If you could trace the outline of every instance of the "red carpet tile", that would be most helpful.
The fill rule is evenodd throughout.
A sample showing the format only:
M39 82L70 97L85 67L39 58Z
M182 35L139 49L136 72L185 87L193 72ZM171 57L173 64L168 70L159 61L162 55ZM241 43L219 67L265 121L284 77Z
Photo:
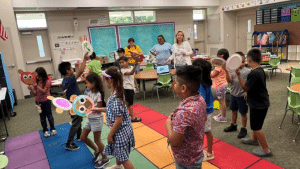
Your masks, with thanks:
M140 104L134 104L133 106L133 110L135 115L146 111L151 110L151 109Z
M215 157L216 158L207 162L209 162L214 165L220 168L225 169L238 169L245 168L258 161L260 158L249 153L243 150L233 146L225 142L221 141L217 142L218 143L213 144L213 148Z
M142 123L146 125L147 125L160 120L167 119L167 116L164 115L153 110L148 110L150 111L141 112L143 113L136 114L136 117L142 118Z
M263 159L261 160L248 168L249 169L285 169L272 163Z
M167 136L167 132L165 126L165 124L166 118L162 120L159 120L159 121L149 124L148 127L150 127L152 129L165 136Z

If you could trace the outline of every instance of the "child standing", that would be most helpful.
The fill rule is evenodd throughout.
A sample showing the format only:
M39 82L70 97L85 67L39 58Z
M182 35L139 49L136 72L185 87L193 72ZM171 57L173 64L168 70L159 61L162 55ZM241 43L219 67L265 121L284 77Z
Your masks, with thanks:
M101 72L102 65L100 61L96 59L96 55L94 51L91 56L90 54L90 57L91 61L88 65L89 72L93 72L99 75L101 78L102 80L102 74L101 76L102 70Z
M226 64L223 64L223 69L225 70L226 74L226 78L228 83L231 83L231 92L230 90L231 96L231 103L230 108L232 111L232 122L230 126L224 129L224 133L225 132L237 131L237 126L236 122L237 122L237 116L238 109L241 114L242 118L242 125L239 135L238 133L238 138L242 138L246 137L247 133L246 124L247 126L247 117L248 107L245 98L245 93L240 84L237 76L235 72L234 72L230 74L226 68ZM251 70L250 69L245 67L245 55L241 52L235 52L238 54L242 57L242 63L239 69L240 69L240 73L243 80L246 81L247 77Z
M75 94L76 95L80 95L80 91L77 83L77 79L81 76L84 71L88 57L87 53L86 53L78 71L74 74L74 71L69 62L63 62L59 64L59 71L64 77L62 84L63 90L66 91L66 97L69 101L71 96L71 95ZM79 145L78 147L74 142L74 138L77 133L77 139L75 140L80 141L82 117L75 114L74 114L71 109L70 113L72 121L72 124L69 133L68 140L67 140L65 148L68 150L75 150L79 149Z
M265 136L262 130L261 130L269 107L270 105L268 92L266 86L266 76L264 70L260 65L261 59L262 59L261 55L261 51L258 49L252 49L247 53L248 59L248 64L252 70L248 75L246 83L243 80L239 70L236 71L237 76L241 86L243 90L247 92L246 98L250 108L250 126L253 131L251 138L243 138L242 141L243 144L254 145L258 146L260 144L262 148L256 149L252 151L253 154L260 157L269 157L274 155L271 150L268 146Z
M106 113L106 118L107 124L111 129L109 133L107 138L108 144L105 148L103 154L107 156L110 155L114 156L116 159L116 164L108 169L134 169L134 167L129 160L129 155L131 150L135 145L135 141L133 133L133 128L131 122L130 117L127 111L126 103L124 99L124 92L122 74L120 70L116 67L110 67L103 73L105 84L107 88L112 90L112 94L109 98L107 102L107 108L96 108L93 110L99 110Z
M207 152L204 150L204 161L210 160L214 159L214 153L212 150L213 140L213 136L211 130L211 116L214 110L213 108L214 106L214 101L211 89L212 81L210 75L211 69L212 71L212 67L211 63L203 59L197 59L193 61L192 65L195 66L199 67L202 71L202 75L201 79L202 79L200 86L198 90L201 95L204 99L206 103L206 107L207 119L205 123L205 127L204 131L207 138L208 151Z
M38 109L39 107L41 108L40 117L41 124L43 128L44 136L45 137L49 137L50 135L49 131L48 131L46 118L48 118L48 121L50 125L51 135L53 136L57 134L57 132L54 125L54 119L52 115L51 105L51 101L46 98L51 95L50 94L51 83L49 79L45 69L42 67L38 67L35 71L37 74L37 83L32 86L28 86L29 90L34 94L36 102Z
M115 66L119 68L120 69L121 69L120 62L119 63L119 58L125 56L125 50L123 48L119 48L117 51L118 55L119 56L114 59L116 59L114 65Z
M226 115L226 99L225 101L227 88L226 74L224 69L221 68L223 67L215 67L215 69L211 72L212 84L212 88L216 90L218 100L220 104L220 108L221 112L219 115L212 117L218 122L227 122ZM227 60L229 57L229 53L227 49L220 49L219 51L218 49L217 57Z
M103 124L103 119L102 112L93 111L87 118L87 121L83 129L80 139L85 142L85 144L92 148L94 151L94 155L93 162L95 162L100 161L98 163L96 168L101 168L108 164L110 162L108 158L104 155L102 153L104 149L104 145L101 141L101 132ZM104 94L103 85L101 80L98 74L91 72L86 78L86 86L87 88L84 94L90 97L91 97L95 104L95 107L103 107L104 99ZM91 131L93 132L95 145L92 141L92 140L88 138L88 136ZM99 161L99 157L100 153L102 155L102 159Z
M123 75L123 85L124 89L125 101L127 102L129 109L129 113L131 118L131 122L139 122L143 119L135 117L133 111L134 92L134 84L135 82L136 90L137 92L138 90L138 86L134 78L134 74L136 67L138 63L136 61L134 67L130 66L129 65L128 58L124 56L119 58L119 61L121 65L121 71Z
M177 69L176 73L177 75L174 85L173 89L182 100L179 105L174 111L168 118L165 123L167 134L168 141L171 146L174 155L176 168L178 169L195 168L202 169L203 153L203 149L202 151L205 123L207 119L206 109L206 105L205 101L198 91L201 81L201 76L196 76L194 74L201 75L201 69L197 67L189 65L181 68Z

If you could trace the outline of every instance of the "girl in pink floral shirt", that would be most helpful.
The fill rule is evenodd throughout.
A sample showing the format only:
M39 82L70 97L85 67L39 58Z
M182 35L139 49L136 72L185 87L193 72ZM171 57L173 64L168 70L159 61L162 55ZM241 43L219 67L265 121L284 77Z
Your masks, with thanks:
M195 76L195 74L201 75L201 69L194 66L186 66L181 68L176 71L177 77L174 83L173 89L182 100L179 105L169 117L166 121L165 125L167 130L168 141L172 148L173 153L175 160L176 168L179 169L193 168L193 169L197 168L202 169L203 153L203 148L202 150L203 143L205 123L207 118L206 109L206 105L205 101L198 91L199 85L200 87L201 76Z

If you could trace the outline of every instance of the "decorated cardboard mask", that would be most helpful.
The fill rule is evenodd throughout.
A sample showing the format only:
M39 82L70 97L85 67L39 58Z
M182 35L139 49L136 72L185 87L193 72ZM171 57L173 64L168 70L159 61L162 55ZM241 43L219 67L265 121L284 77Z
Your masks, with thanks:
M91 109L94 108L94 101L90 97L85 95L81 95L77 96L78 95L72 95L70 98L71 103L72 101L72 106L74 113L80 116L89 116L91 112Z
M23 83L27 85L32 85L36 83L36 79L37 73L35 72L24 72L23 70L19 69L18 72L20 74L20 78Z
M56 111L58 114L62 114L64 110L70 110L72 109L72 105L70 101L64 98L58 97L56 98L52 96L48 96L47 98L48 100L52 100L53 105L56 107ZM72 110L71 112L71 116L72 115L75 115L74 113L72 114Z

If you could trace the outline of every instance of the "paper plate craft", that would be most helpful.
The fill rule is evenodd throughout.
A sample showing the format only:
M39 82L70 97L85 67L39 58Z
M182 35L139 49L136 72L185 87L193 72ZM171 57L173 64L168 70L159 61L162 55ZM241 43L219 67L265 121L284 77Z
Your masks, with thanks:
M36 77L37 73L35 72L24 72L23 70L19 69L18 72L20 74L20 78L23 83L27 85L34 85L32 84L36 83Z
M89 56L92 55L93 51L93 48L91 44L87 41L83 41L82 44L82 48L84 52L84 53L88 53Z
M231 72L233 72L240 67L242 63L242 59L240 55L239 54L236 54L232 55L232 56L228 58L226 65L226 69Z
M70 110L72 109L72 105L70 101L64 98L58 97L56 98L52 96L48 96L47 98L48 100L52 100L53 105L56 107L56 112L59 114L63 113L63 111Z
M76 114L80 116L89 116L90 112L91 114L91 109L94 108L94 101L90 97L85 95L81 95L77 96L78 95L72 95L70 99L70 100L72 103L72 108L75 113Z
M218 67L222 67L223 63L227 62L223 59L218 57L213 57L215 58L212 58L211 62L213 66Z

